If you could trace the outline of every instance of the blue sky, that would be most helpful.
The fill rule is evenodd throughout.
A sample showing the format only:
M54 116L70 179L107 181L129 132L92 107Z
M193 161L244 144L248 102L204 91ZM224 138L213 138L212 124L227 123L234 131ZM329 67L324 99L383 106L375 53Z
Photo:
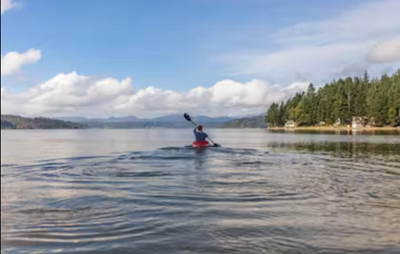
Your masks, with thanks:
M1 33L1 58L11 52L23 53L32 48L40 51L40 58L33 63L25 64L12 73L2 72L2 105L4 100L3 89L7 89L7 95L17 96L50 80L62 73L69 74L75 72L79 75L98 80L114 78L120 81L128 77L132 79L132 96L151 87L165 91L170 90L185 98L178 101L183 104L191 90L200 87L209 88L226 79L239 83L238 93L246 93L249 84L254 80L263 81L265 86L278 85L281 93L296 82L313 82L319 84L341 75L359 74L365 67L378 74L385 71L392 71L398 64L398 59L378 64L365 61L367 53L378 43L399 37L400 29L396 16L391 9L400 5L394 0L337 0L331 1L309 0L305 1L289 0L191 0L157 0L135 1L87 0L83 1L19 0L12 1L15 6L3 12L3 7L11 0L2 0ZM46 109L31 113L52 115L79 113L85 115L90 111L86 105L72 104L50 109L51 104L45 103ZM114 100L112 114L146 113L156 115L164 113L157 109L145 109L132 105L119 113ZM374 9L380 11L377 22L382 26L364 27L359 24L372 19L366 15ZM268 103L254 107L248 98L233 106L249 107L253 112L266 108ZM232 100L222 106L213 93L209 110L228 108ZM298 52L306 52L315 59L310 61ZM347 21L353 35L343 32ZM122 101L121 94L116 94L115 100ZM285 95L279 93L279 98L291 95L290 91ZM180 110L172 107L167 112ZM379 22L379 18L392 20ZM85 84L88 88L97 83ZM244 97L233 92L232 96ZM329 56L329 51L337 53ZM10 105L7 111L13 111ZM362 45L356 46L362 40ZM230 87L224 86L230 92ZM32 101L32 97L25 100Z
M335 16L342 9L362 1L304 1L299 5L297 0L283 1L272 0L266 1L220 0L182 1L184 0L122 1L98 0L72 1L20 1L19 8L1 18L1 51L2 55L10 51L22 51L32 47L40 49L43 53L43 60L25 71L43 81L49 79L59 72L77 71L87 75L111 76L121 78L132 75L140 86L155 86L182 91L195 86L210 85L224 78L230 78L213 57L217 54L254 47L258 48L273 49L275 46L267 40L260 42L250 37L265 37L285 27L301 22L317 20L327 16Z

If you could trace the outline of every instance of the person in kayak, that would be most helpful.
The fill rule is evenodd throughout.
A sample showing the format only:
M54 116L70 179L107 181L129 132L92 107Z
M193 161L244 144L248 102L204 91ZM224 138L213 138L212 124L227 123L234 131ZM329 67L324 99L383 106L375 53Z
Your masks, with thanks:
M206 140L208 137L208 135L207 134L203 132L203 128L201 125L197 127L193 130L196 139L195 143L199 145L207 145L210 143Z

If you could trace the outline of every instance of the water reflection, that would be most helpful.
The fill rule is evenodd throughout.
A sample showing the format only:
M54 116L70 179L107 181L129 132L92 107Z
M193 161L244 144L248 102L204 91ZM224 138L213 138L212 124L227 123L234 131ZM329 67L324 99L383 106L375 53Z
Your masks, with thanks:
M84 135L52 133L50 143L42 136L29 138L29 134L21 132L27 140L20 140L18 145L25 144L29 147L33 141L49 153L42 156L35 151L21 147L19 151L2 151L1 182L1 253L153 253L194 253L198 254L243 253L399 253L400 211L400 161L399 136L393 135L372 136L292 134L274 133L259 130L253 131L213 133L224 148L196 149L186 147L190 138L182 137L182 132L151 133L105 132L114 135L114 141L104 133L93 134L85 140ZM13 134L2 139L2 146L17 149L16 138ZM175 139L179 146L165 146L169 139ZM43 161L24 162L26 158L36 156ZM8 158L13 165L3 164L3 156ZM131 151L117 153L119 149ZM153 144L159 148L150 149Z
M292 150L315 153L319 152L323 152L328 153L334 156L345 157L349 157L362 156L366 157L372 154L383 155L389 156L400 155L400 143L386 143L382 144L376 143L360 143L355 140L351 140L348 142L299 142L287 143L271 142L267 145L273 149L288 150Z
M315 152L328 152L335 156L347 156L351 157L356 156L368 156L369 154L392 155L400 154L400 131L357 131L349 130L327 131L306 130L298 131L291 131L294 140L274 141L269 142L267 146L271 148L287 149L292 150L317 153ZM290 135L290 131L272 131L272 133L278 133ZM298 136L303 134L308 136L308 138L298 140Z
M391 136L400 135L400 128L396 129L390 130L381 130L377 129L371 130L356 130L350 129L342 130L344 129L332 130L322 130L324 129L319 130L315 129L316 130L309 129L311 130L293 130L289 129L283 130L267 130L271 133L292 134L303 134L324 135L362 135L369 136L374 135L387 136Z

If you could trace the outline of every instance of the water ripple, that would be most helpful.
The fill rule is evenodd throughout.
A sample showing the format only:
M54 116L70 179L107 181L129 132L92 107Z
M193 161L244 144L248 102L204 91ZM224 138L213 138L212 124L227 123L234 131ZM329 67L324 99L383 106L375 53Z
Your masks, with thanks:
M1 247L3 253L202 253L400 253L400 179L398 158L377 156L368 158L331 156L322 154L272 153L251 149L212 148L203 150L170 147L148 152L138 152L112 156L71 158L55 161L40 161L34 165L1 165Z

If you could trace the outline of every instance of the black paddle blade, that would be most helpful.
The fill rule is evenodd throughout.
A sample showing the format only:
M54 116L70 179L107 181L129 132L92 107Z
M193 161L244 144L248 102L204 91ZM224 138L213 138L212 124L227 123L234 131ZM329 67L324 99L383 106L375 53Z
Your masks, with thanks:
M214 147L220 147L222 146L218 144L214 144Z
M190 116L186 113L184 114L184 118L188 121L192 121Z

